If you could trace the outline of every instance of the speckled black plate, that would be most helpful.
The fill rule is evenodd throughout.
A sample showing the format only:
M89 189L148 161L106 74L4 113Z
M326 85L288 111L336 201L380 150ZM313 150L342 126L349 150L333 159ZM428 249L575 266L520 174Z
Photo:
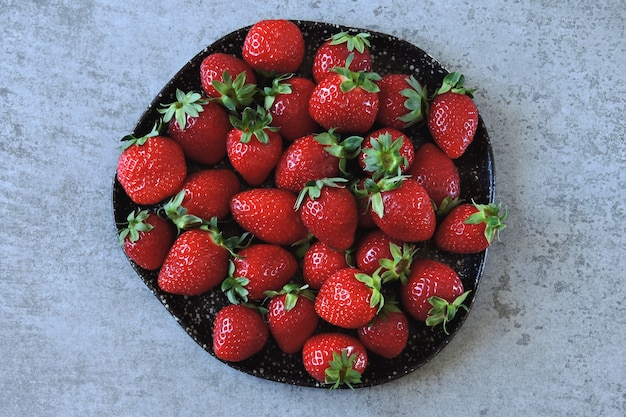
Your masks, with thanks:
M374 70L382 75L393 72L414 74L432 92L439 86L448 71L424 51L409 43L392 36L367 30L316 22L294 21L303 31L307 49L305 60L298 75L311 77L311 65L315 50L323 41L339 31L368 32L372 35L371 46ZM415 370L432 358L452 340L467 316L466 311L460 311L454 321L448 325L449 336L439 328L428 328L422 323L411 320L408 346L400 356L389 361L370 353L370 362L362 377L363 381L359 387L376 385L399 378ZM143 270L131 261L133 267L144 282L191 337L203 348L212 355L212 322L219 309L228 303L221 291L213 291L199 297L184 297L164 293L157 285L157 273ZM199 53L172 78L152 102L138 122L133 132L137 137L148 133L160 117L157 109L160 104L174 101L176 89L202 91L199 76L199 65L207 55L217 52L230 53L241 57L241 47L249 26L228 34ZM492 150L484 123L480 117L475 139L463 156L455 161L461 176L461 198L468 200L472 198L481 203L493 202L495 181ZM255 376L269 380L290 384L315 387L322 386L306 374L299 354L289 355L281 353L271 338L265 348L250 359L237 363L226 363L231 367ZM486 253L466 256L460 256L437 252L431 241L420 244L419 256L439 259L454 268L460 276L466 289L472 291L465 303L470 307L474 301L486 258ZM123 223L129 212L137 208L126 195L118 181L114 178L113 191L113 207L116 224ZM409 129L405 132L414 140L416 147L425 141L431 140L426 128L422 126ZM326 329L322 323L320 330Z

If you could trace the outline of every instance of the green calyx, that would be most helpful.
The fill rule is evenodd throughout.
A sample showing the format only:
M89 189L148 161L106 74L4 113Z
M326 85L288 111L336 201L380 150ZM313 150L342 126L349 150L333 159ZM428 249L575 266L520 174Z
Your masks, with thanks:
M377 214L381 219L384 215L384 207L382 193L387 191L391 191L401 187L404 180L410 178L410 175L399 175L392 177L384 177L377 181L370 178L366 178L363 184L363 188L369 197L372 211Z
M286 311L290 311L295 307L297 303L298 297L303 297L311 301L315 299L314 291L310 290L308 285L302 285L295 283L288 283L279 291L273 291L269 290L264 293L267 297L272 298L276 296L284 294L286 295L285 300L284 307Z
M454 208L461 204L465 200L457 198L454 198L450 196L446 196L441 202L438 207L433 200L433 208L435 212L437 219L441 220L447 216Z
M354 57L354 53L351 53L347 59L344 67L336 67L332 70L344 78L340 85L340 89L344 94L358 87L370 93L377 93L381 90L376 83L382 79L380 75L374 72L358 71L353 71L348 68L352 62Z
M371 147L362 147L363 159L365 165L364 170L371 173L374 180L380 179L385 176L400 175L402 171L402 167L408 164L406 157L400 154L400 150L404 142L404 136L400 136L394 140L390 133L386 132L376 137L372 137L370 140Z
M444 77L441 87L436 91L434 95L439 95L443 94L447 92L451 92L459 94L463 94L473 98L473 93L478 89L469 89L464 86L465 79L463 74L456 72L451 72Z
M485 223L486 225L484 235L490 245L496 236L499 240L500 231L504 229L507 225L503 223L507 219L508 212L505 208L503 213L501 215L501 203L495 204L491 203L486 205L476 203L472 200L473 205L478 211L467 218L464 222L466 224L476 224Z
M212 217L208 222L205 221L199 228L210 233L212 239L215 244L222 247L228 251L231 256L240 258L241 256L235 252L235 250L247 247L251 244L253 237L250 233L246 232L239 236L233 236L225 238L223 234L218 227L218 221L216 217Z
M162 209L167 217L174 223L179 231L199 227L205 223L205 220L197 216L189 214L187 209L182 205L185 195L185 190L182 190L168 201L164 205Z
M339 32L331 37L329 44L332 45L339 45L345 43L347 50L351 52L354 50L358 51L359 53L363 53L366 47L370 47L371 45L370 41L371 35L368 33L362 32L355 35L352 35L347 32Z
M162 121L157 121L150 132L143 136L139 137L132 135L127 135L122 138L122 145L118 148L122 151L127 149L134 145L140 146L146 143L150 138L154 137L159 136L162 128Z
M245 287L249 284L250 280L245 277L239 277L235 276L235 266L234 262L230 261L229 266L228 277L221 283L221 289L226 295L229 301L233 304L247 303L249 291Z
M130 242L135 243L140 239L140 232L147 232L153 229L153 226L145 222L149 216L150 212L147 210L136 211L132 211L127 217L126 227L120 230L119 235L119 239L120 245L123 245L126 239L128 238Z
M427 89L423 87L412 75L406 80L410 87L400 91L401 95L407 98L404 103L404 107L409 111L398 119L406 124L405 128L423 121L428 113L429 105Z
M361 145L364 139L363 137L355 135L350 136L342 140L339 134L335 133L336 128L332 128L326 132L321 133L315 136L315 140L321 144L325 145L324 150L331 155L337 157L339 160L339 167L342 173L348 176L347 161L356 158L361 151Z
M383 295L381 291L383 282L380 273L381 268L380 268L371 275L371 276L363 273L359 273L355 274L355 278L359 281L367 285L367 287L371 289L372 293L370 300L370 307L377 309L377 313L381 311L385 304L385 300Z
M319 198L321 194L321 190L325 187L345 188L346 184L348 181L347 179L340 177L335 178L326 178L317 180L313 180L306 183L305 187L301 190L294 206L295 211L299 209L302 203L307 196L312 200Z
M284 94L292 94L292 86L286 81L294 76L294 74L283 74L273 79L271 86L266 87L263 89L264 101L264 108L268 111L272 106L277 96Z
M429 310L425 325L433 327L443 323L443 329L446 334L449 334L446 327L447 323L453 320L459 309L464 309L465 311L469 311L468 307L463 304L463 303L471 291L469 290L460 295L451 303L444 299L436 296L432 296L427 299L433 307Z
M231 125L242 132L240 141L243 143L249 143L252 137L255 136L260 143L265 144L269 143L269 136L267 132L274 132L278 131L278 128L270 126L273 117L262 106L257 106L256 110L249 107L245 108L242 113L241 118L231 115L229 117Z
M242 72L237 75L234 80L226 70L223 74L223 81L215 80L212 81L212 85L221 95L218 101L230 111L233 112L252 103L256 92L256 84L246 84L246 73Z
M353 389L354 385L362 382L360 373L354 369L354 364L357 358L357 353L353 353L348 356L348 349L342 349L341 352L333 352L332 360L329 362L329 366L325 371L326 376L325 381L326 384L332 384L331 389L337 389L340 385L344 384Z
M380 274L383 283L399 280L404 285L406 282L411 271L411 265L417 251L416 247L408 243L403 243L402 248L391 241L390 245L391 259L381 259L379 262L381 266L382 270Z
M181 90L177 88L176 93L176 101L169 104L161 104L161 108L156 110L163 115L163 120L166 124L173 118L174 118L183 132L186 127L188 117L198 117L199 113L203 111L203 105L208 104L209 100L205 98L199 93L192 91L185 93Z

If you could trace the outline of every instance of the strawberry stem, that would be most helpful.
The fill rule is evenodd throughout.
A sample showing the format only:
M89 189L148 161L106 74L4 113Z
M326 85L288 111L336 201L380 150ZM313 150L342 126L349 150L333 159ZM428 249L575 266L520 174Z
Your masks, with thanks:
M473 205L478 211L467 218L464 223L467 224L476 224L485 223L486 225L484 235L490 245L496 236L499 240L500 231L506 227L505 221L508 214L506 207L501 215L500 213L501 209L501 203L495 204L491 203L486 205L476 203L472 200Z
M174 118L183 132L186 127L188 117L198 117L199 113L203 111L203 105L207 104L209 100L202 97L202 95L196 92L192 91L185 93L181 89L176 89L176 101L169 104L161 104L161 108L156 110L163 115L163 122L167 123L173 118Z
M436 296L429 297L428 300L433 307L428 313L429 315L426 320L426 325L433 327L439 324L443 324L443 330L447 336L449 333L446 327L447 323L453 320L459 309L464 309L465 311L469 311L468 307L463 304L463 303L471 291L470 289L459 296L451 303L444 299Z
M327 384L333 384L329 389L337 389L341 384L345 384L352 389L354 389L353 385L362 382L360 373L354 369L354 364L357 358L357 353L353 353L348 356L348 350L344 348L340 352L333 352L333 359L329 362L329 366L325 371L326 375L325 382Z
M149 216L150 212L147 210L137 210L131 212L127 217L126 227L120 230L119 237L120 244L123 245L127 236L131 243L137 242L140 239L139 232L147 232L153 229L152 225L145 222Z
M215 80L212 81L212 85L221 95L218 100L225 107L232 112L233 112L252 103L256 90L256 84L246 84L246 74L244 70L236 76L234 81L228 72L224 70L223 77L223 81Z
M329 44L332 45L337 45L345 43L347 50L351 52L356 49L359 53L363 53L366 47L370 47L371 46L369 38L372 36L368 33L362 32L355 35L352 35L347 32L339 32L331 37Z

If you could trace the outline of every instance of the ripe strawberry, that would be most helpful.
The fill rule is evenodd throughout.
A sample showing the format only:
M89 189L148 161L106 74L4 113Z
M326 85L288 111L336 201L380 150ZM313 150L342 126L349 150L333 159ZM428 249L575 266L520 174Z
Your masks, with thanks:
M335 332L328 332L314 335L306 341L302 349L302 358L306 372L317 381L327 384L333 384L330 389L335 389L344 384L351 388L355 385L361 383L361 376L368 364L368 357L366 349L358 339L346 334Z
M222 360L230 362L238 362L249 358L260 351L265 345L269 338L269 332L268 327L259 311L246 305L239 304L237 305L229 305L221 309L216 316L213 325L213 350L216 357Z
M301 350L304 344L313 334L317 327L319 320L314 307L314 295L311 290L308 290L306 285L301 287L297 284L287 284L280 292L270 291L265 294L271 298L267 306L267 320L270 332L273 337L282 351L288 354L292 354Z
M365 180L366 187L373 193L371 197L372 201L371 208L373 218L378 227L390 237L403 242L416 242L428 240L433 236L436 225L436 216L430 199L425 189L417 181L403 176L390 178L385 178L376 183L371 180Z
M129 258L142 268L148 270L156 270L160 268L168 252L176 237L176 230L172 223L147 210L139 210L131 212L128 216L126 227L120 230L119 239L124 251Z
M264 105L267 110L272 116L271 126L280 128L279 132L283 139L292 142L296 139L313 133L318 131L319 127L309 114L308 107L310 98L315 85L312 81L307 78L288 75L278 77L274 79L271 87L265 87L264 92L265 100Z
M187 159L203 164L210 165L220 162L226 155L226 136L232 127L227 114L223 107L217 103L208 100L195 91L185 93L177 88L176 93L176 101L170 104L163 105L157 110L163 114L163 122L168 123L168 135L181 145Z
M409 334L409 325L407 316L393 303L387 303L379 314L369 323L358 329L358 338L368 350L387 359L391 359L397 357L407 346Z
M416 251L411 245L402 243L396 239L391 238L379 229L374 229L361 238L357 247L355 256L356 260L356 266L364 273L368 275L373 275L377 270L384 282L401 279L407 276L410 272L410 267Z
M241 119L231 115L231 122L234 128L228 133L226 148L229 160L234 168L250 186L258 186L264 183L273 170L282 154L282 139L276 128L270 127L271 117L262 107L258 107L256 111L250 108L244 108Z
M256 90L256 77L253 70L241 59L233 55L217 52L219 53L213 53L204 58L200 66L200 79L202 87L206 94L210 97L216 99L230 111L242 108L252 103Z
M417 320L423 321L430 326L434 326L443 323L443 327L447 334L446 326L454 317L459 308L468 309L462 304L469 293L464 291L464 287L457 273L449 266L439 261L428 259L419 259L414 261L407 281L402 285L400 293L402 305L407 313Z
M299 215L294 208L297 196L290 191L273 188L257 188L240 192L231 198L231 212L235 221L245 230L267 243L279 245L290 245L308 238L308 232Z
M149 205L156 204L173 195L179 190L183 183L187 174L187 167L183 151L179 144L170 138L160 135L156 125L151 132L144 136L138 138L131 135L124 137L123 150L119 158L117 166L117 178L126 193L133 202L142 205Z
M305 283L313 290L318 290L322 286L323 282L336 272L349 266L346 253L332 248L324 242L318 241L309 246L305 254L302 263L302 276Z
M298 268L298 263L292 254L281 246L269 244L254 244L240 250L232 260L229 272L229 277L222 282L221 288L226 294L231 303L237 304L241 301L245 302L252 301L260 301L264 299L266 291L279 290L292 278Z
M475 104L472 99L475 89L467 89L463 86L464 82L464 76L457 72L453 72L445 76L442 84L431 101L427 121L428 128L435 142L444 152L451 159L459 158L473 141L478 124L478 112Z
M252 69L266 73L292 73L297 71L304 59L305 49L304 39L299 27L291 21L282 19L262 20L254 24L249 30L244 40L242 50L243 59Z
M386 176L394 176L402 174L408 171L412 166L414 159L414 146L410 139L401 131L394 128L382 128L370 133L364 139L358 159L360 167L375 180L379 179Z
M504 222L507 216L506 208L501 215L501 204L461 204L455 207L441 222L435 234L435 245L445 251L461 254L479 253L487 249L493 241L506 226Z
M338 132L364 133L370 130L375 121L379 107L378 88L375 82L381 79L377 73L363 71L355 72L348 69L351 62L351 57L349 57L345 67L335 67L334 74L330 74L317 84L312 93L309 103L309 112L312 118L326 130L333 128Z
M379 277L366 275L356 268L345 268L333 274L322 284L315 301L315 308L318 315L327 322L336 326L347 329L353 329L363 326L373 319L384 303L383 297L380 291L381 283Z
M372 71L372 59L369 51L370 43L369 39L371 36L367 33L361 33L354 35L344 32L340 32L325 41L316 51L313 61L313 77L316 83L320 83L327 75L331 74L335 67L345 67L349 54L355 54L348 68L353 71Z
M296 204L303 222L311 234L321 241L338 250L344 251L352 246L357 228L357 203L351 192L342 184L348 181L343 178L329 178L321 180L311 181L300 193Z
M380 106L377 116L377 121L384 126L402 130L413 125L424 121L428 112L428 103L427 90L411 75L393 73L382 76L382 79L377 83L380 90L379 94Z
M429 196L437 206L440 206L443 200L447 197L451 199L457 199L460 194L460 178L457 167L449 157L435 145L431 143L425 143L419 147L415 153L414 163L409 172L413 179L419 182L426 190Z
M351 136L343 139L333 130L316 135L309 135L296 139L283 153L275 169L275 181L276 187L298 193L304 188L309 181L340 176L342 172L346 172L347 160L354 158L358 155L363 138L358 136Z

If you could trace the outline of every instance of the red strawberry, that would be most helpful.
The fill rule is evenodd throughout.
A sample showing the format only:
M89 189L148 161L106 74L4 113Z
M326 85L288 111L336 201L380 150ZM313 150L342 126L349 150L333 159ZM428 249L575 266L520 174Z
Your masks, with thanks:
M303 222L311 234L321 241L338 250L344 251L352 246L357 227L357 204L353 194L341 184L348 181L343 178L327 178L327 179L312 181L301 191L296 204Z
M373 131L365 137L358 159L361 168L375 180L379 179L385 176L394 176L402 174L408 171L412 166L414 159L414 146L410 139L401 131L394 128L383 128Z
M379 95L380 105L379 111L377 115L377 121L384 126L402 130L408 127L423 121L428 113L428 105L427 90L411 75L393 73L382 76L382 79L377 83L380 89Z
M465 77L457 72L452 72L445 77L442 84L431 101L427 121L428 127L435 142L451 159L459 158L473 141L478 124L478 112L475 104L472 99L475 89L467 89L463 86Z
M487 249L495 238L506 226L504 222L507 216L506 208L501 215L501 204L474 204L461 204L455 207L441 222L435 234L435 244L441 249L452 253L465 254L478 253Z
M228 278L222 282L221 288L227 295L232 304L237 304L241 301L245 302L251 301L260 301L264 299L266 291L278 290L288 283L298 268L298 263L292 254L281 246L266 244L255 244L240 250L232 260Z
M132 211L128 216L126 227L120 230L119 239L124 251L130 259L142 268L149 270L156 270L160 268L168 252L176 237L176 230L172 223L147 210Z
M176 102L165 105L157 111L164 114L163 121L168 124L168 134L181 145L187 159L203 164L210 165L220 162L226 154L226 136L232 127L227 114L223 107L216 103L208 100L196 92L190 92L186 94L177 88L176 93Z
M380 289L380 279L363 274L357 268L345 268L333 274L322 284L315 301L315 308L318 315L327 322L336 326L347 329L353 329L363 326L373 319L384 302Z
M368 350L381 356L387 359L391 359L398 356L407 346L409 334L409 325L407 316L395 305L391 303L387 303L379 314L369 323L358 329L358 338Z
M308 232L299 215L294 208L297 196L290 191L273 188L257 188L244 191L237 194L231 199L231 212L236 222L244 229L265 242L283 246L292 244L308 238Z
M305 49L304 39L299 27L293 22L281 19L261 20L254 24L249 30L243 42L242 53L244 61L255 70L267 73L292 73L297 71L304 59Z
M357 267L367 275L373 275L377 270L384 282L395 280L404 279L410 272L410 267L416 251L410 244L403 244L397 240L391 238L380 230L376 229L363 236L359 242L355 253Z
M381 78L378 74L371 72L354 72L347 69L351 61L349 57L346 67L336 67L333 74L326 76L313 90L309 104L309 113L314 120L326 130L333 128L338 132L364 133L369 131L375 121L379 107L378 88L376 82Z
M315 334L305 342L302 351L303 364L307 373L317 381L326 384L333 384L330 389L335 389L344 384L351 388L361 382L361 376L368 364L368 357L366 349L358 339L346 334L335 332Z
M354 54L353 58L350 64L349 69L353 71L372 71L372 60L371 55L368 49L370 46L370 34L366 33L361 33L354 35L345 32L341 32L334 35L323 43L316 51L313 62L313 77L316 83L320 83L327 75L331 74L335 67L345 67L350 54Z
M446 331L446 324L453 319L459 308L468 309L462 304L469 292L464 292L464 287L457 273L449 266L439 261L428 259L418 259L413 262L411 273L401 289L401 300L405 311L414 318L421 321L425 321L427 325L434 326L443 323L444 331Z
M314 307L314 294L304 286L301 287L297 284L287 284L280 292L271 292L266 293L270 298L267 308L267 319L270 332L281 350L286 353L291 354L295 353L301 350L304 344L316 330L319 320Z
M183 150L177 142L165 136L161 136L156 125L151 132L144 136L137 138L131 135L124 138L123 150L119 158L117 166L117 178L126 193L134 203L144 205L156 204L173 195L180 189L187 175L187 168Z
M212 53L202 60L200 67L200 80L203 89L208 96L219 100L228 110L232 111L246 106L252 103L256 89L256 77L253 70L241 59L233 55L222 53Z
M232 165L248 184L254 186L259 186L267 179L273 170L282 154L282 139L276 128L269 127L272 117L260 107L255 111L250 108L244 109L241 120L231 115L231 122L234 127L227 136L227 154Z
M413 165L410 170L411 177L418 181L426 190L430 197L437 206L440 206L443 200L447 197L451 199L457 199L460 194L460 178L458 170L453 161L442 151L435 145L431 143L425 143L417 149Z
M380 180L377 184L370 180L366 180L366 187L373 192L371 208L373 218L378 227L390 237L405 242L416 242L428 240L433 236L436 225L436 216L430 199L425 189L416 181L402 176Z
M279 132L282 138L293 143L295 139L311 134L319 129L318 125L311 117L308 110L309 100L316 85L310 80L303 77L294 77L289 75L278 77L273 80L272 86L264 88L265 102L265 107L272 116L271 126L280 128Z
M214 217L210 224L206 224L196 229L187 230L180 234L173 244L159 272L158 279L158 285L163 291L174 294L193 296L200 295L219 285L228 275L229 258L233 248L239 245L243 238L234 238L224 239L216 226L217 222Z
M326 279L336 272L349 266L346 253L332 248L324 242L317 241L310 246L305 253L302 263L302 274L304 281L312 290L318 290Z
M275 169L275 181L276 187L298 193L306 186L307 182L325 178L330 178L339 176L346 171L347 160L357 157L363 137L351 136L343 139L331 129L330 131L316 135L309 135L296 139L283 153Z
M216 316L213 325L213 350L217 358L230 362L238 362L249 358L260 351L265 345L269 338L269 332L268 327L259 311L248 306L239 304L237 305L229 305L221 309Z

